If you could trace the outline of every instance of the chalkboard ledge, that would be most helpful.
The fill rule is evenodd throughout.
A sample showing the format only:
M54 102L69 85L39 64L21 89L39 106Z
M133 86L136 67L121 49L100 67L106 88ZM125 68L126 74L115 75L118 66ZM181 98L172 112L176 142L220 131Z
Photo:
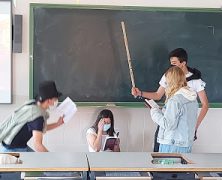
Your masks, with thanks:
M118 107L135 108L145 108L146 106L145 107L145 102L76 102L77 106L86 107L105 107L103 106L108 107ZM222 103L209 103L209 108L222 108ZM161 103L158 103L158 105L162 106L165 104ZM199 107L201 107L201 104L199 104Z

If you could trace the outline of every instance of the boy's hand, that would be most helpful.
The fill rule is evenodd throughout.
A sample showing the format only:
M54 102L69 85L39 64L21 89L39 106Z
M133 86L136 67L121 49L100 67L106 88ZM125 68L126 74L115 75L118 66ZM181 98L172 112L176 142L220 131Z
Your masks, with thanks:
M141 92L138 88L134 87L132 87L131 92L131 93L134 97L141 96Z
M64 115L60 117L57 122L57 125L60 126L63 124L64 124Z

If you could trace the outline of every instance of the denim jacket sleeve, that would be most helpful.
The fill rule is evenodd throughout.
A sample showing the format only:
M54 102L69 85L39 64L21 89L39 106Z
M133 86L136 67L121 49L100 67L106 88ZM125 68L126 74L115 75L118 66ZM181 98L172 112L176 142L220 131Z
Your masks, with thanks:
M161 128L166 129L173 129L177 127L179 117L180 113L180 104L176 101L173 99L169 99L164 108L164 112L157 108L152 108L151 111L151 116L152 120L158 124Z

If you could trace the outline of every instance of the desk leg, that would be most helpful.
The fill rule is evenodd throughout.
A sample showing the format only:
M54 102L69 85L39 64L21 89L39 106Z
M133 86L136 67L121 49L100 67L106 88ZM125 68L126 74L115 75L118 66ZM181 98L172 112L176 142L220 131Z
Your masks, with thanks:
M83 171L82 174L83 179L82 177L83 180L88 180L89 179L88 175L89 177L88 172L89 171Z
M95 180L95 172L91 171L89 171L89 180Z

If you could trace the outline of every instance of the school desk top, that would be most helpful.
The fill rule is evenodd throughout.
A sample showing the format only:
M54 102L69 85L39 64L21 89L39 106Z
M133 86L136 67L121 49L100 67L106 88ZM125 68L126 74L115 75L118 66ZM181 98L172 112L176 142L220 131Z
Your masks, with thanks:
M45 153L32 153L20 153L21 164L14 164L0 165L0 171L4 172L11 171L51 171L88 171L90 166L90 171L160 171L164 172L168 171L181 172L215 172L222 171L222 154L217 153L191 154L180 154L189 164L153 164L152 161L153 160L152 155L154 153L144 152L128 152L112 153L108 152L98 153L52 153L53 152Z
M89 161L91 171L160 171L164 172L164 171L187 172L197 172L222 171L222 154L181 154L183 158L187 160L189 164L152 164L152 158L151 153L143 152L129 152L111 153L106 152L102 153L86 153Z
M10 171L88 171L88 165L86 155L85 153L58 153L49 152L45 153L29 152L23 152L25 153L20 153L20 160L23 162L20 164L10 164L0 165L0 171L5 171L3 172Z

